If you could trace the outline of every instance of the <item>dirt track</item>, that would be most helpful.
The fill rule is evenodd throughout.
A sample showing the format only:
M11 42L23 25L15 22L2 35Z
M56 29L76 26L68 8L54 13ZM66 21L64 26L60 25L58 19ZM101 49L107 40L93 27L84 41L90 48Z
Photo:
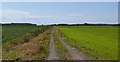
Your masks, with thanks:
M83 54L74 48L69 46L67 43L62 40L58 33L57 29L56 28L56 33L59 39L65 46L69 51L69 52L72 56L74 61L75 60L92 60L92 59Z
M50 50L49 48L50 53L47 60L60 60L58 54L57 54L54 42L53 35L54 29L51 34L50 43Z
M59 39L65 46L68 50L70 52L68 52L72 57L73 58L68 60L93 60L91 58L85 55L79 51L74 48L70 46L65 42L62 40L58 33L57 29L55 30L57 35L57 36ZM49 48L50 53L47 60L60 60L60 58L57 52L56 53L56 49L55 47L53 35L54 29L51 34L50 43L50 50Z

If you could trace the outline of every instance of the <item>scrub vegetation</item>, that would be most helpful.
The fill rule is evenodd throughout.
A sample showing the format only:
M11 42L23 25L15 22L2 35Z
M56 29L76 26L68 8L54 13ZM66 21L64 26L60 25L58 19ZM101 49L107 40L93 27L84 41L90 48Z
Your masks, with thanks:
M20 36L20 37L18 37L14 39L11 41L4 43L2 47L3 50L2 51L3 60L45 60L47 57L49 53L49 47L50 35L51 31L50 27L38 27L32 26L30 27L26 26L26 28L24 26L24 28L21 27L20 29L21 31L17 30L20 26L15 26L13 30L11 29L12 31L10 32L6 32L6 33L11 34L11 33L13 31ZM24 33L24 29L25 30L27 31L25 31L26 33L25 32L22 37L22 34L21 37L19 34L21 33L22 30L22 28ZM28 29L28 31L25 29L27 29L29 28L33 29L32 28L34 29L30 31ZM13 28L11 25L10 28L12 27ZM12 36L15 34L11 35ZM15 30L16 27L16 31Z

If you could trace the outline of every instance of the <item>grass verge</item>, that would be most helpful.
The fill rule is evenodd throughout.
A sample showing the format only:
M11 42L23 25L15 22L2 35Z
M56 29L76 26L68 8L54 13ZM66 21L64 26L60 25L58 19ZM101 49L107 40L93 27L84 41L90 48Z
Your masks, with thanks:
M28 37L29 38L28 42L24 42L24 37L23 39L23 44L22 41L18 40L19 42L14 41L16 44L17 42L17 45L12 42L12 43L10 42L11 43L7 43L7 45L10 45L8 46L7 47L5 43L4 47L2 48L4 48L3 52L3 60L45 60L47 57L49 53L49 45L50 37L51 29L49 28L44 30L42 31L44 32L38 31L40 32L37 31L35 32L37 36L34 36L34 38L31 37L31 38ZM5 48L9 48L9 51L5 51L7 50ZM25 38L27 38L27 37L26 35Z
M59 55L62 61L63 60L67 60L72 58L70 54L69 54L67 49L64 45L59 39L57 35L55 29L53 35L56 48Z

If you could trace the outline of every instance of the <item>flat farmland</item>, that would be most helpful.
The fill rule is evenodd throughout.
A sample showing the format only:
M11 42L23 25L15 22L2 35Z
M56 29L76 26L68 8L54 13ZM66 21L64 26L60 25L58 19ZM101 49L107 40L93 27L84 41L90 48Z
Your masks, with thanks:
M12 41L12 40L22 36L29 33L37 30L41 30L47 27L32 26L2 26L2 41L3 45L4 43Z
M61 34L59 33L66 42L73 47L74 47L80 51L81 51L89 56L91 56L97 59L110 60L114 60L118 59L118 27L116 26L60 26L58 27L60 30Z
M49 41L51 30L48 26L2 26L2 34L3 32L2 39L2 44L3 42L2 49L2 59L5 60L42 60L46 59L49 52L48 50L49 48Z

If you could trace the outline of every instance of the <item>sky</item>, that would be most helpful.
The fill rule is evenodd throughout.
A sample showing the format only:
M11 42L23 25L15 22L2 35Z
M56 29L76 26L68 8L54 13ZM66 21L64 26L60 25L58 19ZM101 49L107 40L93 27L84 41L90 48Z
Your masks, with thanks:
M118 2L120 0L2 0L2 2Z
M2 11L2 21L1 23L34 23L39 25L44 24L55 24L64 23L73 24L80 23L78 24L85 23L104 23L102 24L106 23L109 24L118 23L118 3L116 2L3 2L2 5L2 10L1 9L0 12Z

